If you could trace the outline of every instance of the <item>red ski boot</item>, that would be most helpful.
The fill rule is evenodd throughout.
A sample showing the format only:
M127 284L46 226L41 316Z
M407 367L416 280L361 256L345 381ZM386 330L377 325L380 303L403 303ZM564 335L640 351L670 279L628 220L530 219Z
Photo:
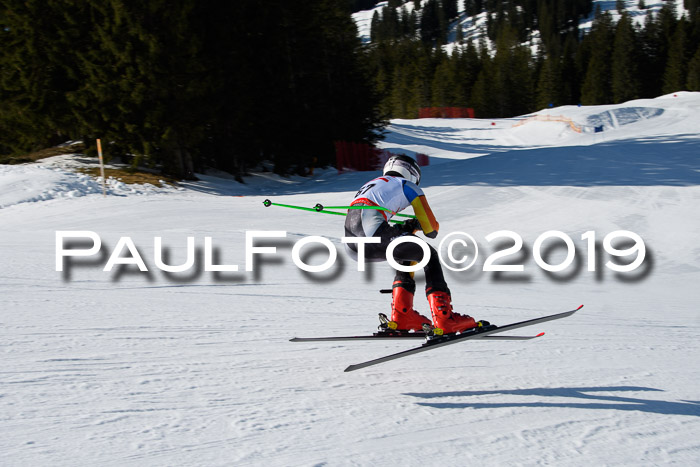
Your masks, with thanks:
M431 311L434 327L442 329L444 334L463 332L469 329L477 327L477 324L471 316L454 313L451 303L451 296L449 292L437 291L430 291L427 296Z
M391 321L396 324L396 330L407 331L414 330L421 331L423 324L431 325L431 321L413 309L413 304L414 292L409 289L415 290L415 284L410 284L400 281L394 281L392 288L392 308Z

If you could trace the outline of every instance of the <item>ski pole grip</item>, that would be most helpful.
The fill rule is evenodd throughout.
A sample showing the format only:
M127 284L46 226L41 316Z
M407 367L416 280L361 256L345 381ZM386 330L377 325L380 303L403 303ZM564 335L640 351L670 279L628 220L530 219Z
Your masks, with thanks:
M269 199L265 199L263 202L263 204L265 207L269 207L273 204L272 203Z

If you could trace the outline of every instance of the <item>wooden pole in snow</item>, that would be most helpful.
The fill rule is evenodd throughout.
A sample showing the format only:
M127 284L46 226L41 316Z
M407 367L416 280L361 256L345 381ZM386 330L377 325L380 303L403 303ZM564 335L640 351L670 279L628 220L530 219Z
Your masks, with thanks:
M101 140L97 138L97 147L98 153L102 180L103 196L106 197L106 185L103 156L101 145Z

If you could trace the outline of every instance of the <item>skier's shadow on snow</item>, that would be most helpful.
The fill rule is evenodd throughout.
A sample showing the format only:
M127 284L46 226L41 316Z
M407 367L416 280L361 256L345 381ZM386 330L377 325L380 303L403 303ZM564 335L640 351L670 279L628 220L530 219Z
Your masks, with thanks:
M478 409L525 407L540 408L570 408L636 411L668 415L677 415L700 416L700 401L666 401L654 399L645 399L637 397L627 397L607 394L603 395L594 393L627 392L663 392L663 390L645 387L625 386L612 386L608 387L539 388L508 390L440 392L432 393L407 393L403 395L430 400L430 402L418 402L417 405L442 409L465 409L469 408ZM537 401L529 402L472 402L466 401L444 402L433 402L432 399L451 398L470 398L491 395L518 396L534 396ZM570 401L545 401L544 398L568 399Z

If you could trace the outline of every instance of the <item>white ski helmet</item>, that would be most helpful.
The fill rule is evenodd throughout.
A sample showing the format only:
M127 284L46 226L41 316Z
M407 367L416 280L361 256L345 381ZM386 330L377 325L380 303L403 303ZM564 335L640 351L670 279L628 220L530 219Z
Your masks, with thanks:
M392 175L401 177L414 183L417 185L420 183L421 175L421 171L416 161L413 159L405 155L394 155L387 160L383 170L383 175Z

